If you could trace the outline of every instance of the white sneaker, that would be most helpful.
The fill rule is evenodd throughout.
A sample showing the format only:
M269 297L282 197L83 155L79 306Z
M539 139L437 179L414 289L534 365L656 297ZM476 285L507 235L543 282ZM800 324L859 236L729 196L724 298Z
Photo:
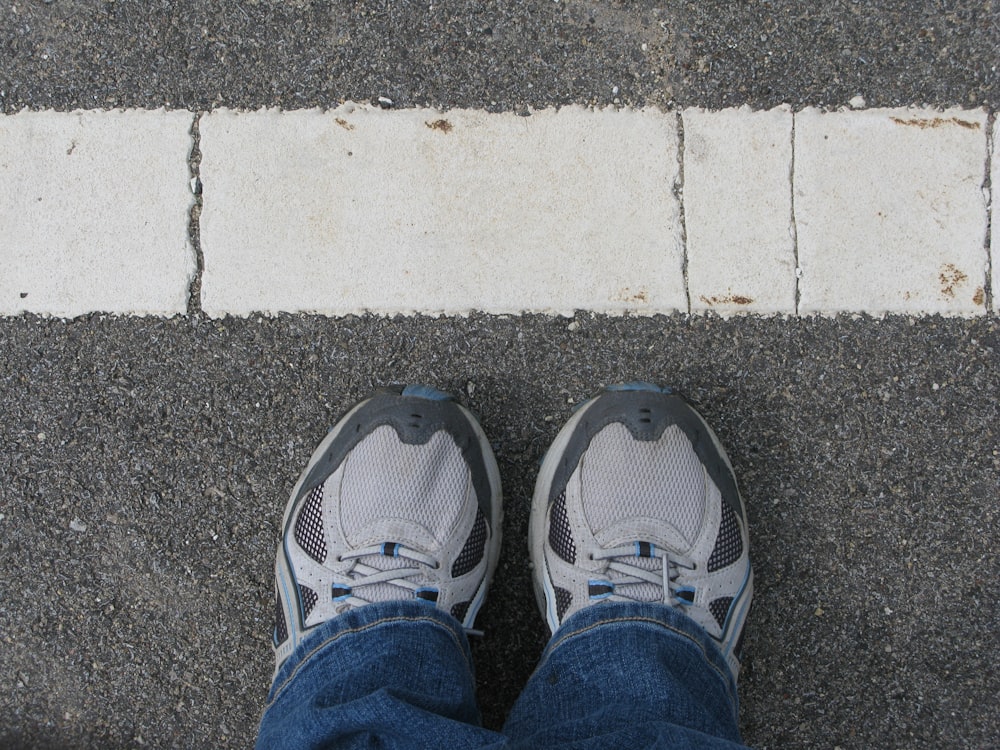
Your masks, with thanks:
M499 472L487 438L473 415L449 396L428 386L410 386L381 390L359 404L341 419L317 448L293 490L284 514L282 540L276 559L276 623L273 634L277 671L303 637L318 625L354 607L387 600L414 599L450 612L465 628L471 628L481 606L499 556L502 508Z
M753 587L746 513L729 460L713 431L681 395L644 382L613 387L582 405L557 436L543 462L534 493L529 532L536 598L552 632L577 610L606 602L630 600L662 603L683 611L716 641L736 679L740 665L741 636L751 602Z

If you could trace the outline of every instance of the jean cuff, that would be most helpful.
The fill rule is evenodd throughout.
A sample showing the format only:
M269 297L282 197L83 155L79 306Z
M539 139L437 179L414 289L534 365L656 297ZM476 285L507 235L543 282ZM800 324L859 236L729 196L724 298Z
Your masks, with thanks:
M671 637L687 641L691 648L699 650L707 668L716 673L724 685L734 707L738 706L738 695L736 682L718 645L701 626L676 607L659 603L607 601L587 606L567 618L552 636L540 660L539 667L557 650L568 642L597 632L604 626L626 626L649 627Z
M367 638L378 639L378 629L397 626L400 622L415 623L424 623L428 626L444 630L462 653L471 673L472 658L464 628L454 617L430 603L420 601L394 600L373 603L351 609L319 625L304 637L274 677L268 697L268 707L274 703L291 680L315 657L328 648L337 646L345 637L365 633Z

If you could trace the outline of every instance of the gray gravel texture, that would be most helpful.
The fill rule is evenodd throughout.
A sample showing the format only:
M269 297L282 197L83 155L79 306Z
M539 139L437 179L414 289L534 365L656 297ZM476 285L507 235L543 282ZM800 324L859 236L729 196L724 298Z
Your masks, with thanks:
M860 93L872 107L920 104L998 107L1000 100L997 51L1000 47L999 0L838 0L808 4L795 0L707 0L611 2L528 0L511 4L470 0L335 2L328 0L104 0L6 0L0 13L0 110L171 106L187 109L332 106L345 99L367 101L387 96L397 106L481 107L509 111L573 103L676 106L840 106Z
M0 717L0 748L245 747L251 743L271 672L272 565L281 514L290 487L317 441L350 404L381 383L421 381L450 389L479 414L498 457L506 493L505 544L493 590L479 621L487 636L473 644L485 724L498 727L536 662L547 637L531 593L526 544L529 501L539 459L574 405L606 383L638 378L676 385L699 406L727 446L747 500L758 588L741 691L744 739L757 748L884 748L993 747L1000 738L998 648L1000 585L998 507L1000 467L1000 324L994 319L783 319L691 317L610 318L581 313L577 317L359 318L142 319L92 316L68 322L27 316L0 320Z

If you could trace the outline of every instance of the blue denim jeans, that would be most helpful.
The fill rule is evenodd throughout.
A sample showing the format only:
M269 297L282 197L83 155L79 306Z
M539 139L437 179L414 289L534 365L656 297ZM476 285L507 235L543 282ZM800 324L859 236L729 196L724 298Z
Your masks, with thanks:
M260 726L257 748L305 749L310 748L522 748L742 748L737 727L737 691L722 656L701 628L677 610L657 604L607 602L585 608L569 618L552 638L501 732L481 728L475 697L471 655L463 628L449 614L417 601L400 601L366 605L326 622L303 640L276 676Z

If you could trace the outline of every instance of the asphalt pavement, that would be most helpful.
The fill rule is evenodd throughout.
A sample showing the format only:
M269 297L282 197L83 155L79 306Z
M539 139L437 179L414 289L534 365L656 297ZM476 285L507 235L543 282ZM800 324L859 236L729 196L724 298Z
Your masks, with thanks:
M319 0L190 0L8 0L0 19L0 101L4 110L136 107L213 108L326 107L343 100L374 101L382 95L401 107L424 105L515 111L568 103L721 107L748 104L761 109L781 104L837 106L861 94L871 107L916 104L995 106L1000 92L996 51L1000 46L1000 8L995 0L840 0L806 5L796 0L587 2L540 0L512 3L488 3L475 0L346 2Z
M547 632L531 595L526 542L528 506L538 461L575 404L611 381L645 379L676 386L698 405L727 446L747 501L757 591L741 687L744 740L758 748L988 748L1000 744L998 501L1000 494L1000 326L995 314L977 318L626 316L313 317L208 318L194 305L188 315L168 319L90 315L68 321L23 315L0 323L0 748L249 747L271 675L272 564L281 512L295 477L320 438L350 404L384 382L425 382L450 390L480 415L499 459L506 499L503 556L473 644L484 723L498 728L544 647ZM795 2L578 3L391 3L9 0L0 13L0 104L2 110L134 107L329 107L347 99L513 111L570 103L675 106L840 106L859 94L869 106L919 104L998 107L998 2L835 2L811 8Z

